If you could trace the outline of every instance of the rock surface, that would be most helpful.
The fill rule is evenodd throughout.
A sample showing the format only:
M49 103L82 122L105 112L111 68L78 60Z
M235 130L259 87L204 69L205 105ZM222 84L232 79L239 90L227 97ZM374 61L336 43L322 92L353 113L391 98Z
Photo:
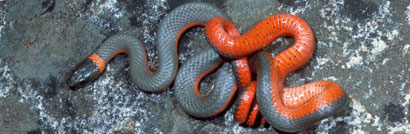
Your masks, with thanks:
M216 117L208 119L195 119L184 113L175 100L172 87L161 93L146 93L136 88L130 80L128 70L128 59L126 55L120 55L111 62L103 75L93 83L77 91L70 90L65 83L70 71L97 48L102 41L117 33L126 33L133 34L144 43L148 53L150 66L156 67L157 62L154 45L154 37L161 18L172 9L189 1L185 0L150 0L146 1L120 0L37 0L33 1L15 0L0 0L0 133L173 133L277 133L275 129L268 126L248 127L234 123L232 107ZM327 119L300 133L410 133L410 81L410 3L405 0L344 0L314 1L308 2L300 0L293 1L279 0L228 0L220 1L204 0L222 9L230 18L241 33L245 33L261 20L273 14L288 13L296 15L307 21L315 32L317 47L311 62L288 77L286 82L290 87L319 80L331 80L339 84L345 89L352 101L351 107L346 114L334 119ZM202 28L194 28L183 36L179 49L181 63L201 49L206 42ZM274 49L282 50L292 44L292 39L282 38L272 44Z

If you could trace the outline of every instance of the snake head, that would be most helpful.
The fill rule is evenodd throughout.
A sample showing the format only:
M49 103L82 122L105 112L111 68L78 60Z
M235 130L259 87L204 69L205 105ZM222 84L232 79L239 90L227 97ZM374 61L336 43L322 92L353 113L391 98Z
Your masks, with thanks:
M93 62L93 60L87 58L87 59L82 62L77 66L75 70L72 71L71 76L67 81L68 86L72 89L75 90L81 87L83 87L88 83L94 80L102 74L102 72L99 68L96 63Z

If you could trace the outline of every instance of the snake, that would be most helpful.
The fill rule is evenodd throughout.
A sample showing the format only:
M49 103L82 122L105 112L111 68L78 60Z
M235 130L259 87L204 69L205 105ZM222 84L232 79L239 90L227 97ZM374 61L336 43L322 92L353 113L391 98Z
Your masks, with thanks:
M104 71L108 63L117 55L123 53L127 54L129 58L130 74L132 80L137 87L142 90L148 92L158 92L162 91L174 83L175 97L180 107L188 114L195 117L204 118L214 116L225 110L233 99L238 89L247 89L249 84L253 85L251 90L256 89L257 100L252 99L253 111L250 117L251 119L259 110L269 123L281 130L291 132L295 130L302 130L323 118L334 114L334 111L341 111L339 103L333 101L344 103L344 99L338 98L323 105L326 108L331 110L325 112L321 109L315 109L309 112L313 112L326 113L318 115L305 114L298 116L283 116L283 111L267 106L272 103L277 103L273 99L260 101L266 98L267 93L263 92L273 86L262 86L264 81L271 80L261 75L266 73L273 78L272 72L278 73L280 80L286 76L285 72L279 73L271 69L259 68L255 69L258 75L257 82L251 80L251 70L248 65L247 56L255 53L277 38L288 34L281 29L290 29L292 26L280 22L293 22L286 19L279 18L274 21L262 21L263 25L272 26L266 28L258 25L247 33L241 36L234 26L227 18L220 9L210 4L199 2L191 2L180 6L174 9L161 20L157 33L155 45L158 54L159 64L158 68L154 71L149 69L147 55L143 44L133 36L128 34L118 34L111 37L104 41L97 50L80 63L71 73L71 76L67 81L68 86L74 89L81 87L90 82L98 78ZM205 27L206 36L210 41L210 47L205 48L189 59L184 64L179 67L178 55L177 51L179 39L184 32L189 29L197 26ZM213 89L207 94L201 94L198 89L200 81L211 72L216 72L216 81ZM291 101L284 101L290 103L291 109L298 109L298 105ZM283 121L287 121L289 126L285 127L278 124ZM227 48L222 46L234 46L237 42L243 46ZM314 100L321 101L317 96L308 96ZM291 94L287 96L299 99L297 94ZM277 114L270 116L269 111ZM268 63L254 62L262 65ZM301 36L293 36L298 40ZM276 81L269 81L272 83L281 83ZM300 61L294 63L302 65ZM259 59L266 59L266 57L256 58ZM273 90L282 90L275 87ZM271 25L276 23L281 25ZM244 47L246 44L249 48ZM261 38L269 38L264 40ZM310 88L313 86L306 86ZM275 31L276 28L280 29Z
M335 116L343 112L348 106L348 100L347 95L341 87L335 83L330 81L317 81L295 87L285 87L284 84L285 77L288 73L284 70L281 70L282 63L277 62L281 60L281 55L286 55L286 53L282 53L273 58L270 54L262 52L257 53L258 58L256 68L257 72L256 97L261 113L268 122L277 129L288 132L298 132L311 126L317 123L318 121L331 116Z
M117 34L110 37L101 44L98 49L84 60L71 72L71 76L67 79L67 85L74 90L83 87L98 78L104 71L108 63L116 56L123 53L127 54L129 58L130 74L133 83L140 89L147 92L160 92L169 87L175 79L174 89L176 98L182 108L189 114L196 117L210 117L223 111L229 104L233 98L237 88L235 76L230 63L225 64L223 59L210 47L205 48L192 58L179 69L179 64L177 52L178 44L179 39L185 31L193 27L200 26L204 26L206 22L216 17L226 17L220 9L207 3L199 2L192 2L180 6L174 9L161 20L157 33L155 47L158 52L159 66L156 71L149 70L148 61L145 49L142 43L132 35L126 34ZM196 92L190 92L194 85L198 86L200 79L210 72L215 70L218 72L215 89L206 95L201 95L197 89ZM239 36L239 31L235 33ZM176 76L178 72L180 77Z
M126 34L117 34L104 41L96 51L76 67L68 81L68 86L75 88L96 79L105 69L106 65L112 58L121 53L126 53L130 59L130 76L137 87L144 91L151 92L158 92L162 91L170 85L174 80L178 70L178 64L179 64L177 52L179 37L188 29L203 24L214 17L220 16L225 17L219 9L207 3L196 2L182 5L173 10L164 17L160 22L154 44L157 51L159 65L155 72L150 69L147 62L148 61L145 49L142 43L132 35Z
M330 81L318 81L295 87L284 87L284 82L287 75L306 64L312 56L315 46L315 40L313 32L308 24L302 19L296 16L288 14L277 14L266 18L261 21L246 33L241 36L233 36L226 32L235 27L228 19L221 17L217 17L211 20L206 24L205 29L206 34L210 41L212 47L222 56L228 58L236 58L245 56L257 52L257 57L253 62L250 70L255 70L257 77L255 81L250 82L246 88L244 93L240 96L240 105L234 119L248 124L253 125L258 111L263 115L262 123L266 118L266 121L277 129L287 132L297 132L307 128L313 125L319 121L330 116L339 114L346 109L348 102L347 96L343 89L335 83ZM295 39L295 43L290 47L276 55L274 58L268 53L260 50L278 38L285 36L289 36ZM249 114L249 118L245 116Z

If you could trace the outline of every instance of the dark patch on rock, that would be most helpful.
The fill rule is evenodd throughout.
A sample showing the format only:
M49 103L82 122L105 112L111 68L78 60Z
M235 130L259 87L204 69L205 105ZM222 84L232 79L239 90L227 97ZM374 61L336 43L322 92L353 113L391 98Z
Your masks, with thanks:
M113 74L115 79L120 80L127 81L131 83L131 76L129 74L129 69L126 68L129 68L129 56L125 54L119 54L121 55L117 55L109 64L113 65L111 67L115 72Z
M42 129L43 132L41 133L50 134L54 134L58 132L56 132L52 129L48 127L46 127L43 131Z
M38 128L39 129L32 130L26 133L29 134L41 134L41 130Z
M311 134L315 133L316 128L317 130L317 125L315 125L313 126L308 128L300 132L302 134ZM290 134L292 133L283 132L279 130L276 130L281 134Z
M56 77L50 76L52 77L49 77L46 81L46 83L44 89L40 91L43 96L47 99L52 98L57 95L57 88L59 87L59 83Z
M220 126L226 126L225 123L224 115L226 114L229 108L231 108L233 103L231 102L227 107L227 108L220 113L215 116L208 118L204 119L206 120L210 120L208 121L211 122L213 124Z
M381 40L386 41L389 39L385 36L381 36L381 38L380 36Z
M407 120L410 120L410 113L408 113L407 116ZM410 104L408 104L407 107L408 110L410 110Z
M0 1L0 9L4 8L7 1Z
M81 5L81 11L84 12L88 10L92 2L92 0L86 0L84 4Z
M353 19L351 20L363 21L368 18L372 17L375 12L377 12L377 5L374 3L361 0L346 0L344 6L344 13L351 18Z
M136 27L140 27L142 26L142 22L141 15L144 11L145 9L146 11L145 4L147 2L143 1L136 1L122 0L119 2L125 3L125 10L131 14L128 18L130 22L130 25Z
M102 32L102 34L106 36L106 37L110 37L120 32L118 28L114 27L109 27L105 28ZM114 20L110 19L108 20L103 22L103 25L108 25L112 26L116 25L116 22Z
M369 36L371 38L376 38L378 36L377 33L370 33Z
M132 16L128 17L129 21L130 21L130 25L134 27L141 27L142 26L142 22L137 20L140 19L135 15Z
M69 101L64 99L63 108L64 108L63 112L71 117L73 117L77 114L75 112L76 110L72 103Z
M47 0L41 3L43 8L46 8L50 2L52 0Z
M179 6L188 2L190 2L190 0L172 0L174 1L169 1L168 3L169 7L171 10L170 11L174 9Z
M295 4L294 1L284 0L278 0L278 2L287 6L291 6Z
M43 15L46 13L53 11L55 7L55 0L47 0L41 3L43 8L46 8L46 10L40 14Z
M405 118L404 109L404 107L398 104L390 103L388 105L384 105L383 112L384 110L384 115L382 117L383 121L384 120L387 118L388 121L393 122L403 122L403 118Z
M30 85L31 84L33 88L41 88L42 84L37 80L33 79L28 79L26 78L21 81L21 85Z
M334 134L345 134L349 133L348 127L349 127L347 123L343 122L337 122L335 127L330 130L329 129L329 133Z
M278 2L285 5L286 6L296 7L300 6L305 5L306 1L298 1L284 0L278 0Z
M146 3L146 1L143 1L139 0L141 1L129 0L121 0L118 2L122 2L126 4L126 8L125 9L129 12L141 10L143 10L144 7Z

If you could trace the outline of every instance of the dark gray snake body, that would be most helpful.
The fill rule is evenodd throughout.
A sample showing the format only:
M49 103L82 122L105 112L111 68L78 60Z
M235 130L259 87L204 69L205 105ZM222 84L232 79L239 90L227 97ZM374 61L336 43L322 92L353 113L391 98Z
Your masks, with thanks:
M213 49L209 47L202 51L197 55L189 59L186 64L181 67L180 72L177 77L178 68L177 43L183 31L193 26L203 25L211 19L215 17L226 17L219 9L209 4L200 2L195 2L182 5L173 10L161 21L156 38L156 48L158 52L159 62L159 67L156 72L152 72L147 65L147 58L145 50L140 41L131 35L123 34L114 35L108 39L101 45L99 49L81 64L77 68L73 73L72 77L68 81L69 86L74 87L79 84L86 83L98 77L104 69L106 64L115 56L120 53L127 53L130 59L130 73L132 80L136 86L145 91L152 92L158 92L168 87L176 76L175 88L175 95L182 108L188 113L194 116L201 117L208 117L216 114L224 110L228 103L231 99L236 90L236 86L233 73L229 64L224 64L218 73L216 85L214 89L207 95L194 94L193 90L195 82L199 82L201 78L221 65L223 61Z
M175 88L175 96L181 107L189 114L196 117L201 117L201 118L213 116L219 113L224 110L228 106L230 101L233 97L236 91L236 87L235 78L232 71L232 66L227 62L224 63L217 73L216 80L214 87L212 91L206 95L200 94L198 90L199 83L202 78L211 71L215 70L218 67L224 62L215 51L209 47L206 49L202 50L199 54L195 55L184 64L180 69L175 81L174 90Z
M105 63L109 62L111 56L120 49L127 50L130 58L130 71L133 82L140 88L145 91L153 92L157 92L169 86L173 81L177 73L178 67L177 44L175 44L178 39L178 33L187 25L191 23L200 22L204 23L216 16L224 16L217 8L205 3L193 3L189 4L186 4L175 9L165 16L165 18L161 21L156 38L156 49L158 52L159 66L156 72L152 72L146 68L146 53L144 48L140 41L129 35L122 34L114 36L103 43L96 53L103 59Z

